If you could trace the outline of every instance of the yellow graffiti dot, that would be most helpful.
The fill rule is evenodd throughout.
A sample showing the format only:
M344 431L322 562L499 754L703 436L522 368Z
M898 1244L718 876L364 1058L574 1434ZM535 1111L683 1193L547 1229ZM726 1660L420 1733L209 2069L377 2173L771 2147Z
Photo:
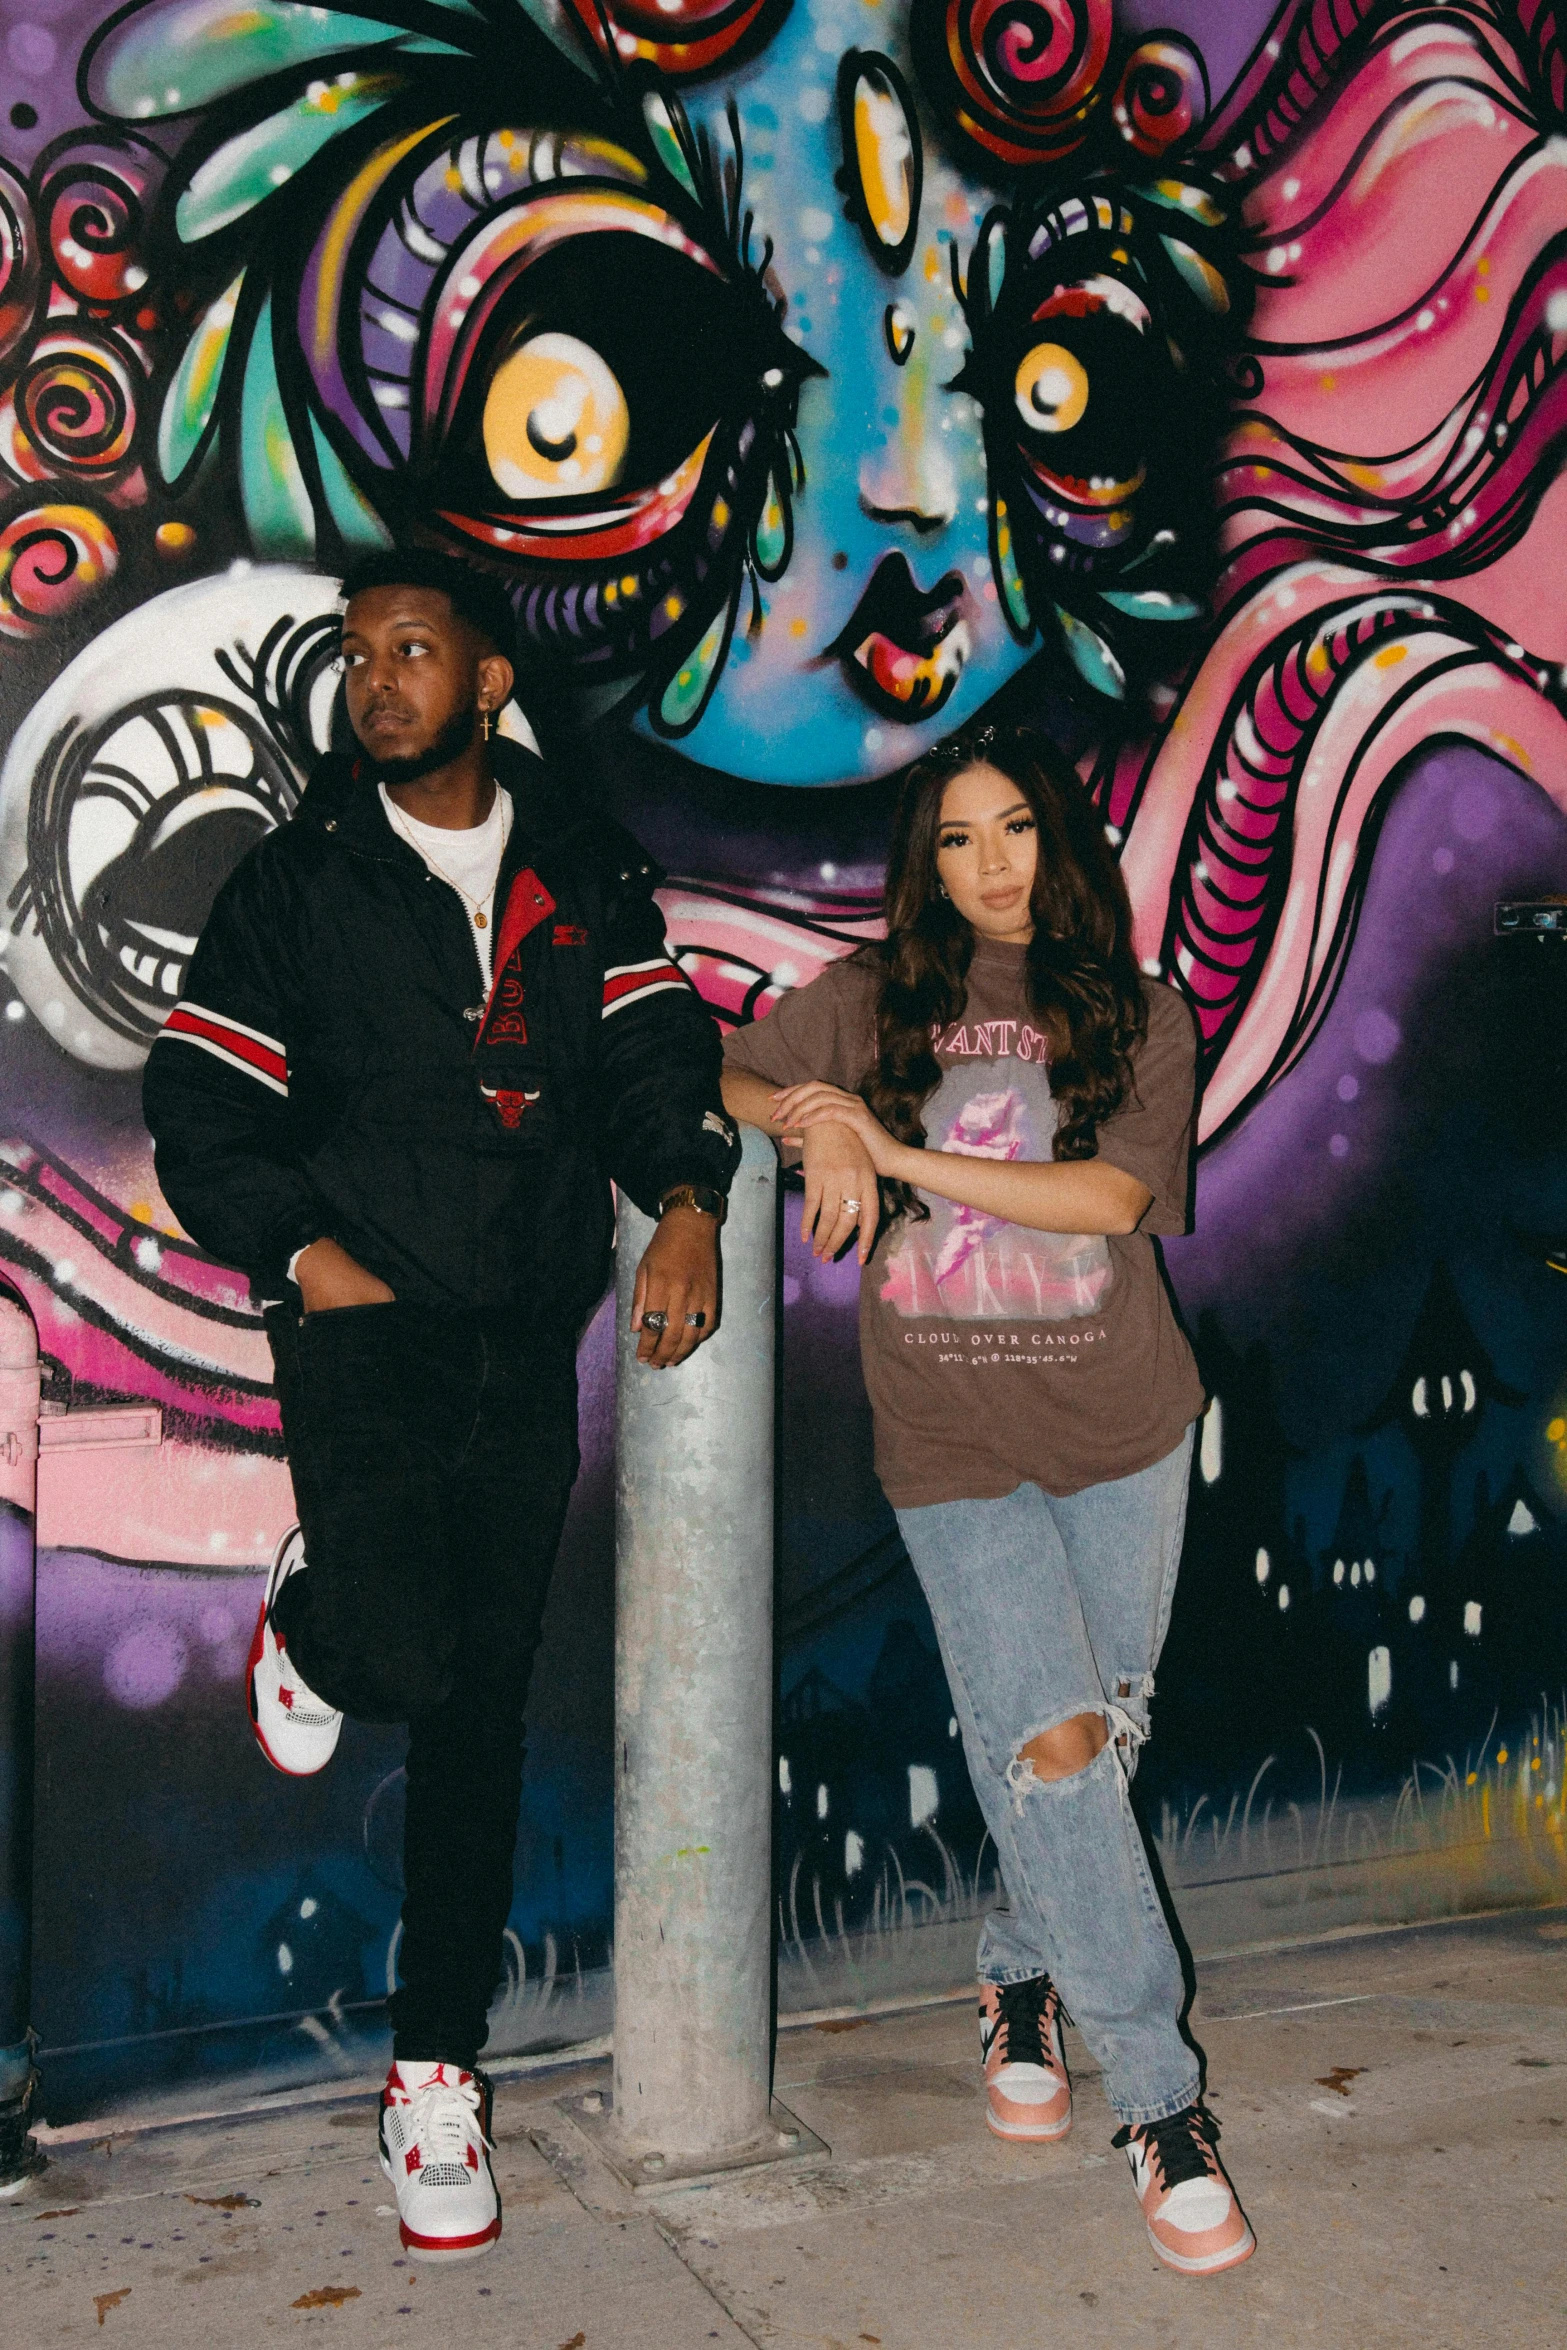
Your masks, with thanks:
M1556 1417L1547 1424L1546 1433L1547 1439L1553 1443L1560 1443L1567 1438L1567 1418Z
M1322 392L1330 394L1336 390L1336 376L1331 373L1326 373L1319 380L1319 388Z
M1391 645L1384 648L1374 656L1373 665L1384 670L1402 662L1407 657L1408 649L1405 645Z
M924 263L924 273L928 282L934 283L939 282L942 274L940 255L934 246L927 250Z
M452 192L460 192L462 185L462 179L460 171L454 166L449 166L444 174L444 183L447 189Z
M501 129L497 134L498 142L504 150L509 150L516 144L515 133L509 129Z
M1472 1771L1467 1774L1466 1783L1467 1786L1472 1786L1476 1784L1478 1775L1476 1772Z
M154 1219L154 1210L151 1202L143 1199L130 1202L129 1213L134 1221L151 1224Z
M720 530L726 528L730 519L730 510L726 501L720 498L714 504L711 518L713 526Z
M1531 1760L1531 1770L1538 1772L1542 1767L1540 1758L1536 1756Z
M1509 1758L1509 1753L1508 1749L1504 1747L1499 1747L1497 1755L1497 1760L1499 1765L1505 1765Z
M1323 644L1319 641L1313 644L1307 656L1306 665L1308 672L1316 676L1326 675L1330 668L1329 656Z
M1479 276L1484 277L1489 274L1491 265L1488 257L1482 257L1477 260L1476 269Z
M694 673L691 669L687 668L678 672L677 683L682 690L688 690L693 682Z
M189 524L182 522L165 522L158 527L154 535L154 542L159 553L166 556L173 556L187 553L195 544L196 533Z
M668 619L672 621L678 620L684 609L683 599L676 593L671 593L664 600L664 611Z
M1483 285L1479 285L1475 288L1476 300L1482 303L1489 302L1489 288Z
M634 598L638 592L638 581L635 575L624 575L620 582L620 592L628 598Z
M613 609L618 603L620 590L616 582L610 581L604 587L603 594L606 605Z
M795 637L803 637L807 632L807 621L802 617L797 616L789 622L789 633Z

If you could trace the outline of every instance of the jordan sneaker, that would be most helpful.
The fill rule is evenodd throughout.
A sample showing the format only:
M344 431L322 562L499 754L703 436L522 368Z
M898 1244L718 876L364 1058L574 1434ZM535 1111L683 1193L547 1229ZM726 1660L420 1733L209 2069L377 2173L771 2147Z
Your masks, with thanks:
M288 1657L284 1640L271 1623L272 1608L286 1580L306 1567L302 1535L296 1526L282 1539L272 1562L246 1667L247 1704L254 1735L267 1760L284 1775L309 1776L325 1767L336 1749L344 1717L311 1690Z
M1123 2127L1111 2142L1126 2151L1152 2246L1164 2264L1185 2275L1210 2275L1240 2264L1255 2251L1255 2239L1216 2152L1218 2124L1198 2103L1161 2122Z
M380 2160L396 2194L403 2247L417 2257L454 2259L474 2256L490 2248L502 2231L500 2206L489 2158L492 2091L485 2075L444 2063L393 2062L382 2097L379 2134Z
M987 2123L992 2132L1012 2140L1043 2142L1064 2138L1072 2123L1071 2088L1063 2057L1060 2028L1062 2012L1060 1997L1048 1974L1013 1985L980 1984L980 2044L987 2095Z

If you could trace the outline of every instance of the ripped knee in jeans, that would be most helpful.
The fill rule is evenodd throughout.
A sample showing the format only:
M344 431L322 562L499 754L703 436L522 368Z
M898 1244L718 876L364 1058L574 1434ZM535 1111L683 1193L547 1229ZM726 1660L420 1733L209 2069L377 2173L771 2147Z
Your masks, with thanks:
M1006 1769L1006 1779L1019 1814L1031 1789L1074 1777L1088 1769L1111 1741L1126 1781L1134 1775L1141 1747L1149 1736L1148 1701L1153 1693L1153 1675L1121 1676L1116 1683L1116 1694L1098 1709L1083 1711L1033 1734L1021 1742Z

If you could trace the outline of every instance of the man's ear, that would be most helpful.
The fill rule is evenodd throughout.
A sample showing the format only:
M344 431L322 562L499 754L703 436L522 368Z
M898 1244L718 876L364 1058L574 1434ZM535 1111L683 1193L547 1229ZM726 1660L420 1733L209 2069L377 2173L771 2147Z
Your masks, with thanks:
M515 680L513 666L505 656L497 653L484 655L478 663L478 678L481 692L490 707L498 712L511 696Z

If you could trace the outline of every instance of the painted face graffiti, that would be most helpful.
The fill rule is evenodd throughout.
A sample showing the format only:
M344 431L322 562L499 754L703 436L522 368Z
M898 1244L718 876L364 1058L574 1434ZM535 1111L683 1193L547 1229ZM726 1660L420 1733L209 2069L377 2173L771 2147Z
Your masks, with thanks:
M1171 40L1113 54L1107 0L997 12L974 0L890 26L896 55L855 45L868 11L854 0L778 9L615 11L551 42L521 12L502 28L453 9L437 37L393 6L351 19L271 0L240 22L216 0L145 0L104 26L84 61L85 89L126 138L183 140L158 202L162 272L186 326L160 396L157 465L171 492L196 503L214 458L231 474L253 552L326 563L393 537L437 539L494 567L512 588L528 688L592 717L617 708L721 770L790 783L839 782L899 765L941 726L971 714L1040 647L1095 693L1118 699L1201 611L1203 466L1222 323L1239 302L1225 202L1183 163L1207 103L1196 55Z

